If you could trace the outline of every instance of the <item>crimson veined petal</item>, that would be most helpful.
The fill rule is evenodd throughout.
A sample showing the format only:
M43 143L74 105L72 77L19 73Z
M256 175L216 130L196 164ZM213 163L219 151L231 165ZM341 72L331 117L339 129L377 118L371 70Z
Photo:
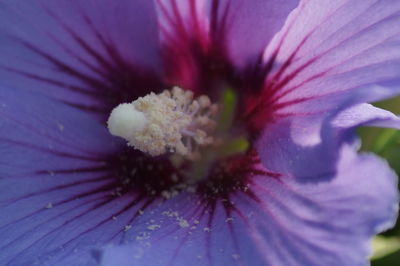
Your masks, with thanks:
M148 216L149 223L144 224L131 233L132 243L127 245L105 247L97 257L103 266L112 265L116 260L123 265L183 265L189 262L194 265L241 265L250 261L252 265L362 265L366 265L366 257L369 252L369 236L394 223L398 195L395 188L397 176L387 168L386 163L371 155L358 156L351 146L342 146L337 175L330 181L317 184L300 182L294 177L286 176L281 179L266 179L262 177L254 177L250 185L254 193L253 197L232 197L235 207L227 216L223 207L218 207L215 214L218 219L209 219L210 214L196 215L196 202L190 201L190 196L184 195L167 203ZM184 219L188 226L179 226L179 219ZM365 178L379 174L379 178ZM357 189L351 184L357 183ZM383 193L387 196L382 200Z
M283 166L275 165L276 160L286 160L288 164L284 171L295 171L298 161L310 166L304 167L299 164L302 174L306 176L308 169L323 173L334 171L335 166L327 167L324 162L330 162L336 158L335 151L338 144L334 142L340 139L330 129L332 116L351 106L364 102L372 102L399 94L400 59L399 46L400 23L400 5L395 1L303 1L295 11L290 15L283 28L274 38L265 51L264 58L267 64L272 63L271 71L266 77L261 97L249 98L246 117L253 120L252 125L259 131L264 129L264 137L260 138L263 161L268 168L274 171ZM319 161L314 166L311 162L315 160ZM356 120L354 124L360 124L360 120ZM274 136L272 141L268 136ZM276 154L270 150L276 150Z
M83 232L87 231L102 220L93 219L101 209L105 216L105 210L110 210L110 205L118 208L112 200L109 204L107 199L114 180L107 175L107 168L101 159L105 154L116 151L118 145L111 140L105 129L88 116L71 108L38 95L21 90L1 87L0 92L1 105L0 110L1 121L0 126L2 156L0 160L1 190L0 202L2 211L0 222L0 229L3 240L1 244L1 260L3 265L18 260L15 264L33 263L37 260L47 260L40 255L33 257L29 256L30 252L37 254L50 254L60 249L65 244L75 238L79 239ZM118 230L110 229L109 236ZM74 254L70 248L66 253Z
M170 82L191 90L211 93L221 83L234 83L239 87L237 79L240 78L242 69L256 66L264 48L270 40L282 25L288 13L297 5L299 1L286 1L280 4L273 1L250 1L200 0L182 2L177 0L156 0L161 40L163 47L164 62L167 78Z
M400 6L397 1L344 1L303 1L299 6L289 17L281 31L274 38L264 52L264 59L267 65L273 58L274 65L273 70L266 78L262 97L250 102L248 113L257 117L258 112L260 121L267 121L263 114L269 108L274 110L276 115L293 116L299 113L307 112L307 102L319 98L328 99L336 94L351 93L352 90L364 87L368 90L368 86L372 84L389 87L398 93L399 62ZM313 112L326 112L335 108L335 101L325 101L325 105L317 106L309 105Z
M0 50L3 55L0 60L0 77L5 85L32 90L46 94L76 107L93 113L103 121L114 106L122 101L130 101L152 90L157 91L162 87L159 77L160 70L161 72L155 8L151 1L128 1L118 2L105 0L96 2L86 1L58 1L54 2L40 1L29 3L23 1L5 2L1 3L1 24L0 29L1 39Z
M2 171L0 204L3 211L0 220L0 232L3 240L1 244L2 252L0 259L4 264L42 264L79 265L89 260L89 250L99 248L106 244L128 243L132 241L132 232L138 232L134 239L146 238L147 232L141 232L140 224L146 225L146 230L151 231L158 229L159 225L153 222L153 213L160 205L164 209L161 215L171 220L171 234L178 228L186 228L189 220L188 213L192 214L201 219L204 232L211 230L215 221L220 223L220 212L229 221L229 211L234 207L229 201L231 193L238 194L247 193L242 174L263 174L262 170L245 169L241 163L228 167L236 167L237 176L220 177L199 187L200 191L180 193L179 198L156 191L157 187L163 189L162 182L168 182L167 168L159 169L162 162L151 161L139 163L134 161L146 159L139 156L133 157L132 153L120 154L121 146L108 135L105 128L81 112L37 94L33 94L22 90L1 87L0 98L4 103L1 107L1 124L2 146L6 155L1 158ZM186 207L175 212L168 212L168 198L174 198L173 203L181 197L186 197L190 204L185 203ZM152 180L150 174L159 179ZM159 175L153 172L160 170ZM159 178L162 172L163 179Z

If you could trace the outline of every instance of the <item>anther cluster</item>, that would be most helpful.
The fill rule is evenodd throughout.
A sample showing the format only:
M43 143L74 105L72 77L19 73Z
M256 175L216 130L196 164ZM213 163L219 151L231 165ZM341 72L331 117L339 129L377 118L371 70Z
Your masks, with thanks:
M213 119L217 112L217 105L211 103L209 97L203 95L195 99L192 92L183 90L179 87L175 87L171 90L166 90L159 94L151 93L132 102L121 104L112 111L108 120L108 127L111 134L126 139L129 145L141 151L153 156L161 155L169 152L178 154L187 159L194 160L200 156L199 149L202 146L210 145L214 143L214 138L212 135L216 125Z

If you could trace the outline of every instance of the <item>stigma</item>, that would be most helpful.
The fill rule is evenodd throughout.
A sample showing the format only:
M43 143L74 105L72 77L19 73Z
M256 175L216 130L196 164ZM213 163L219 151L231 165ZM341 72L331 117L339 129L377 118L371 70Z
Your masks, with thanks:
M108 129L111 134L125 139L128 143L128 145L152 156L157 156L169 153L174 153L180 155L185 159L194 160L199 158L201 147L214 144L216 140L213 136L216 126L215 117L219 108L216 104L212 104L208 96L202 95L196 98L191 91L187 91L175 86L172 90L166 90L159 94L151 93L130 103L122 103L113 109L107 121Z

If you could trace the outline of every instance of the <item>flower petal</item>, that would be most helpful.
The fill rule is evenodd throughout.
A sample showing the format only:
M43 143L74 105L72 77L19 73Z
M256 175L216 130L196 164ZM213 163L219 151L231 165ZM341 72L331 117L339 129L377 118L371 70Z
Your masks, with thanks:
M326 182L317 179L306 184L302 178L281 178L280 182L262 182L258 184L260 191L257 195L274 217L274 221L266 222L266 218L259 217L260 224L258 228L265 227L264 232L268 235L264 237L274 243L280 242L271 253L279 254L279 261L270 265L367 265L367 256L369 252L369 240L375 234L394 224L397 212L398 197L396 187L396 176L386 163L373 155L362 154L358 156L353 147L346 146L341 150L337 173L332 179ZM288 254L279 250L287 246Z
M219 2L219 5L227 8L226 27L226 44L231 58L238 67L243 66L250 63L254 63L255 59L260 56L261 52L272 38L281 28L290 12L297 7L299 0L280 1L266 0L262 0L248 1L244 0L236 1L223 0L221 1L209 1L212 2ZM221 20L223 19L223 12L220 12Z
M109 198L111 185L114 179L108 176L107 168L102 159L104 155L115 152L119 146L108 133L106 128L81 112L37 94L29 93L24 90L0 87L0 134L2 155L0 159L0 226L1 244L0 264L24 265L43 264L48 263L52 265L85 265L90 258L87 252L89 248L107 242L118 241L123 232L124 219L130 219L130 212L125 218L122 212L118 222L111 218L133 201L127 196L113 199Z
M345 110L338 115L332 122L333 126L336 128L342 128L346 130L360 126L370 126L386 128L393 128L400 129L400 118L389 111L372 106L374 105L363 103L365 104L359 104Z
M169 82L187 89L198 90L210 90L213 85L212 79L216 77L225 82L232 82L232 72L249 65L253 65L259 62L263 50L274 35L281 27L290 11L296 7L299 1L295 0L280 2L269 0L255 0L251 1L241 0L234 1L224 0L200 0L188 1L166 0L156 0L159 20L160 36L163 46L165 68Z
M1 176L7 178L16 177L28 171L65 169L67 165L76 167L87 166L99 163L92 159L100 155L106 154L115 150L117 145L113 141L106 128L88 117L84 113L75 111L61 103L50 100L42 96L19 89L0 87L0 98L1 104L0 109L1 121L0 134L1 142L4 152L0 159L2 163Z
M102 250L99 257L102 266L114 265L116 261L124 265L219 265L306 265L310 266L325 265L367 265L367 256L369 252L369 243L371 236L394 222L396 214L398 197L396 190L396 176L383 161L372 155L364 155L358 156L353 147L345 146L341 152L337 175L326 182L315 182L305 183L295 177L283 176L279 179L256 176L249 186L253 194L243 194L232 198L235 208L227 215L222 203L211 212L200 215L195 213L199 210L198 204L187 196L178 196L160 209L152 210L147 218L149 222L145 225L139 225L139 229L134 229L136 236L134 243L122 246L109 246ZM179 229L179 218L187 220L187 227ZM149 230L144 227L158 224L155 230ZM173 220L159 219L163 216Z
M159 46L156 14L152 2L143 0L135 1L113 1L109 0L91 1L25 1L15 0L0 3L0 51L2 55L0 59L0 81L4 85L38 91L87 110L108 112L103 105L110 105L110 98L117 98L120 93L129 94L134 89L138 95L143 85L151 89L154 82L145 81L149 76L153 77L160 69ZM120 103L111 103L111 108Z
M254 249L255 243L249 237L246 222L237 214L228 215L222 201L212 210L199 203L199 198L193 193L183 193L158 206L145 212L141 218L143 222L134 224L127 235L125 245L119 246L111 245L99 250L97 257L101 266L113 265L117 262L123 265L187 265L190 261L190 265L242 265L244 261L249 261L253 265L264 265L265 260L263 251ZM248 210L244 209L245 214L247 219ZM251 203L247 207L252 208Z
M332 129L332 119L342 111L360 103L377 101L400 93L400 5L398 1L382 0L350 1L346 0L334 1L319 1L312 0L301 2L300 6L292 12L283 28L274 38L264 53L265 61L274 63L273 69L266 79L264 88L257 107L259 116L255 115L254 121L258 123L258 128L264 128L259 143L259 150L266 167L275 172L291 172L297 175L307 176L310 170L320 169L321 175L335 171L335 163L340 142L346 140L343 135L338 134L337 129ZM273 110L271 117L263 117L269 110ZM353 124L362 124L360 116ZM372 111L367 114L372 115Z
M338 148L345 142L352 142L355 136L354 129L361 125L398 128L400 123L398 118L390 112L361 103L380 100L392 96L394 92L389 88L370 86L367 92L362 88L346 95L340 95L331 96L328 104L326 99L315 99L309 102L309 111L292 117L283 117L267 124L257 143L257 148L264 166L271 171L279 173L300 176L307 178L313 176L323 176L335 173L338 156ZM329 104L338 106L334 109L322 112L315 111Z
M302 1L300 5L289 17L280 33L276 35L266 50L264 55L265 61L274 60L275 70L267 77L264 95L268 95L270 103L274 105L279 115L292 115L300 112L304 112L308 102L317 98L325 98L327 104L311 108L315 112L325 112L335 108L335 102L331 103L330 99L337 94L345 94L357 89L364 88L365 93L371 84L378 85L392 89L395 93L400 93L400 2L389 0L356 0L324 1L313 0Z

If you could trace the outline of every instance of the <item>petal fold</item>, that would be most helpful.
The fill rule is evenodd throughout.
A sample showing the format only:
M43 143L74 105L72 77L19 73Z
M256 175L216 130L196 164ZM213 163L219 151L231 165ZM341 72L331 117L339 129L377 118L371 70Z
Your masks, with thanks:
M333 118L350 107L363 103L377 101L400 94L400 5L398 1L384 0L351 1L347 0L333 1L317 1L311 0L301 2L298 8L290 14L283 28L273 39L264 53L265 64L272 62L272 69L266 78L264 88L258 104L260 119L255 114L255 119L264 129L259 141L259 149L266 167L273 171L292 172L306 177L311 168L315 170L318 168L321 175L334 172L341 141L351 141L352 135L339 133L340 130L332 125ZM395 121L371 121L378 118L376 110L371 110L362 116L354 116L354 123L347 121L349 128L364 124L367 120L376 125L398 127ZM272 115L265 120L261 117L265 113L270 113L272 109Z

